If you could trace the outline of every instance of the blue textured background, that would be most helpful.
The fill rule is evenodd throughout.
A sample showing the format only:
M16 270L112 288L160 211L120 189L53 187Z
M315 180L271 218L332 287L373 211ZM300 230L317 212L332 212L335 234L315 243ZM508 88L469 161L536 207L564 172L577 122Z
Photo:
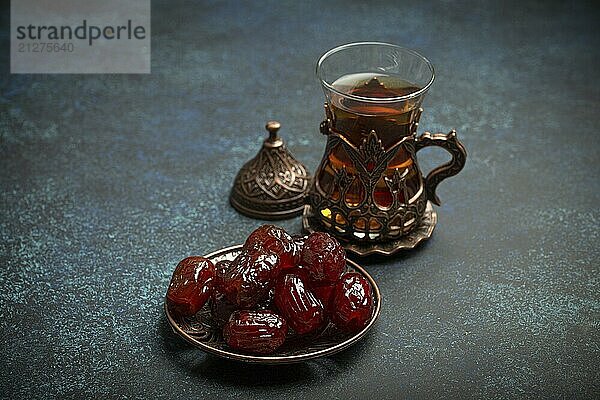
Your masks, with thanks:
M415 397L513 397L598 398L600 394L600 263L599 251L600 157L600 14L594 2L327 2L152 2L152 75L9 75L8 3L3 3L0 36L0 396L8 398L40 397L257 398L269 397L349 399ZM431 240L419 249L392 259L363 262L379 284L384 297L381 319L364 341L339 355L294 366L274 367L248 366L218 359L191 348L171 333L161 308L169 277L178 259L240 242L261 222L240 216L230 208L226 198L236 171L259 148L266 119L279 119L289 148L314 172L325 146L318 130L324 99L313 70L318 56L338 44L362 40L388 41L419 50L436 65L437 79L425 101L421 127L434 131L456 128L470 155L464 172L440 185L439 223ZM423 151L419 157L428 169L447 158L442 151ZM281 223L292 232L300 231L299 218Z

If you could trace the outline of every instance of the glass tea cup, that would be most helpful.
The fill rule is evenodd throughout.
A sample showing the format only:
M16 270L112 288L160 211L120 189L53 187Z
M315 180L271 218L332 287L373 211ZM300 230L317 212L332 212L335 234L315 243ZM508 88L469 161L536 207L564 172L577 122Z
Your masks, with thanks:
M415 228L423 215L428 200L439 206L439 200L435 194L435 188L440 181L459 172L464 165L466 153L453 131L448 134L425 134L416 136L422 101L434 80L434 70L432 64L417 52L387 43L362 42L344 45L330 50L319 59L316 72L325 93L326 120L321 124L321 132L328 137L324 157L316 172L309 200L312 211L323 227L340 239L354 241L381 241L398 238ZM423 179L416 157L417 150L430 145L442 146L452 154L452 161L435 169Z

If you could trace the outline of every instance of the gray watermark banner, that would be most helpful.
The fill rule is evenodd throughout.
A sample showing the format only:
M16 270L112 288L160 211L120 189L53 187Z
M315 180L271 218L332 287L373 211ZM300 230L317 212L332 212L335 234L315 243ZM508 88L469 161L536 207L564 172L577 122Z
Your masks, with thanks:
M150 0L12 0L11 5L11 73L150 73L151 46L150 33Z

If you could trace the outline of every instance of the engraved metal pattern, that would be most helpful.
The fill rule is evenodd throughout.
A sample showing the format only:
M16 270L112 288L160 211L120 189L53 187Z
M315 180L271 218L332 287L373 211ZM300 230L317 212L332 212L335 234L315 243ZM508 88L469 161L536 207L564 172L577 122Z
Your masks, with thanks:
M427 199L424 191L407 203L400 202L398 192L406 193L406 177L409 171L396 169L392 175L384 180L392 195L392 204L388 207L379 206L374 199L376 185L386 170L389 163L402 147L409 154L415 154L414 135L404 137L386 150L374 129L365 137L358 149L342 135L330 127L326 149L326 156L336 146L341 145L348 156L357 172L355 176L349 176L344 167L337 170L334 176L334 183L325 192L316 179L309 195L309 203L314 210L328 209L331 214L327 216L312 215L320 221L320 230L327 230L343 241L352 243L359 242L378 242L396 239L407 234L417 226L426 208ZM365 193L360 203L351 206L344 200L355 179L359 179ZM335 189L340 193L336 199L332 194Z
M439 206L441 202L435 193L436 186L444 179L457 174L465 166L466 154L464 146L458 141L455 130L447 134L426 132L417 138L416 133L422 109L418 109L410 129L411 134L402 138L386 150L382 144L375 131L371 131L362 141L358 147L346 139L344 134L335 130L333 122L334 116L326 103L325 107L326 119L320 126L321 132L327 136L325 154L316 175L325 167L329 155L336 147L341 146L348 156L357 174L349 175L345 166L334 170L333 183L325 189L320 186L320 182L315 178L308 199L309 207L305 208L303 220L304 229L327 231L337 237L347 249L361 255L377 253L389 255L400 249L411 248L424 239L430 237L437 218L428 201ZM453 160L432 170L424 181L419 170L416 154L420 149L433 145L442 147L451 154ZM401 148L412 158L421 182L419 192L409 200L406 179L410 169L396 169L389 175L383 175L388 169L388 164ZM391 195L392 204L386 207L378 205L375 200L376 183L382 178ZM358 204L349 205L345 196L358 179L365 193ZM414 236L410 234L417 229Z
M304 336L288 335L284 343L273 355L253 355L229 348L223 339L219 325L212 317L210 301L193 317L181 317L171 314L165 301L164 309L168 320L174 332L191 344L209 353L225 358L253 363L272 364L288 364L307 360L336 353L355 343L363 337L373 325L380 314L381 296L378 288L372 277L361 267L351 260L347 260L346 272L358 272L366 278L372 289L374 304L370 321L361 331L355 334L349 334L340 331L331 323L318 333ZM221 260L232 260L241 252L242 244L222 249L205 256L215 263Z
M409 250L414 248L424 241L430 238L437 223L437 214L433 207L431 202L427 202L427 205L424 214L416 227L411 232L396 239L380 242L363 242L359 241L349 242L340 242L346 251L362 257L373 255L377 255L390 256L404 250ZM309 233L325 230L318 219L314 215L310 205L306 205L304 211L302 221L304 231Z
M230 204L240 212L251 217L265 219L279 219L291 217L302 213L304 199L309 188L310 176L305 166L294 158L287 149L282 139L277 136L277 131L281 125L277 122L271 121L267 125L270 135L257 155L243 166L237 175L230 196Z

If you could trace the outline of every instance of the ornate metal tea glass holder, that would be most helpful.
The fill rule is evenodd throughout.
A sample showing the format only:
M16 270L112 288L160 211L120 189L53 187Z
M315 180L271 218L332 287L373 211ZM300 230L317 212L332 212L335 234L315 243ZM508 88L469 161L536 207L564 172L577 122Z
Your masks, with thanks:
M431 204L440 205L440 201L435 192L437 185L446 178L458 174L464 166L467 154L463 145L458 141L454 129L447 134L426 132L417 137L416 132L422 109L418 110L410 128L410 134L386 149L375 131L371 130L358 147L351 143L344 135L333 128L331 110L325 103L327 119L321 123L321 132L328 137L324 158L315 174L317 178L330 153L338 146L342 146L356 171L353 177L349 175L345 165L336 171L333 184L326 190L320 186L318 178L314 180L303 215L303 228L308 231L328 231L342 241L346 249L361 256L373 254L391 255L402 249L411 249L430 237L437 222L437 215ZM401 170L396 168L391 176L384 176L389 163L400 150L404 150L412 159L419 174L420 190L417 195L409 198L407 187L408 168ZM420 149L431 145L441 147L452 155L451 161L434 169L423 180L418 166L416 154ZM382 177L392 197L392 205L384 207L376 201L375 187ZM366 193L359 203L350 205L345 198L356 178Z
M415 247L419 242L430 237L437 220L432 204L441 204L434 190L442 180L459 172L465 164L466 152L453 130L447 134L427 132L417 137L416 131L422 111L421 104L434 79L434 68L427 59L415 51L391 44L378 42L361 42L342 45L327 52L318 60L316 73L324 91L326 119L321 125L321 132L328 137L324 156L316 172L303 217L303 227L307 230L325 230L341 240L349 251L362 255L377 253L388 255L402 249ZM451 154L453 160L436 168L424 179L418 165L416 154L420 149L433 145L442 147Z

